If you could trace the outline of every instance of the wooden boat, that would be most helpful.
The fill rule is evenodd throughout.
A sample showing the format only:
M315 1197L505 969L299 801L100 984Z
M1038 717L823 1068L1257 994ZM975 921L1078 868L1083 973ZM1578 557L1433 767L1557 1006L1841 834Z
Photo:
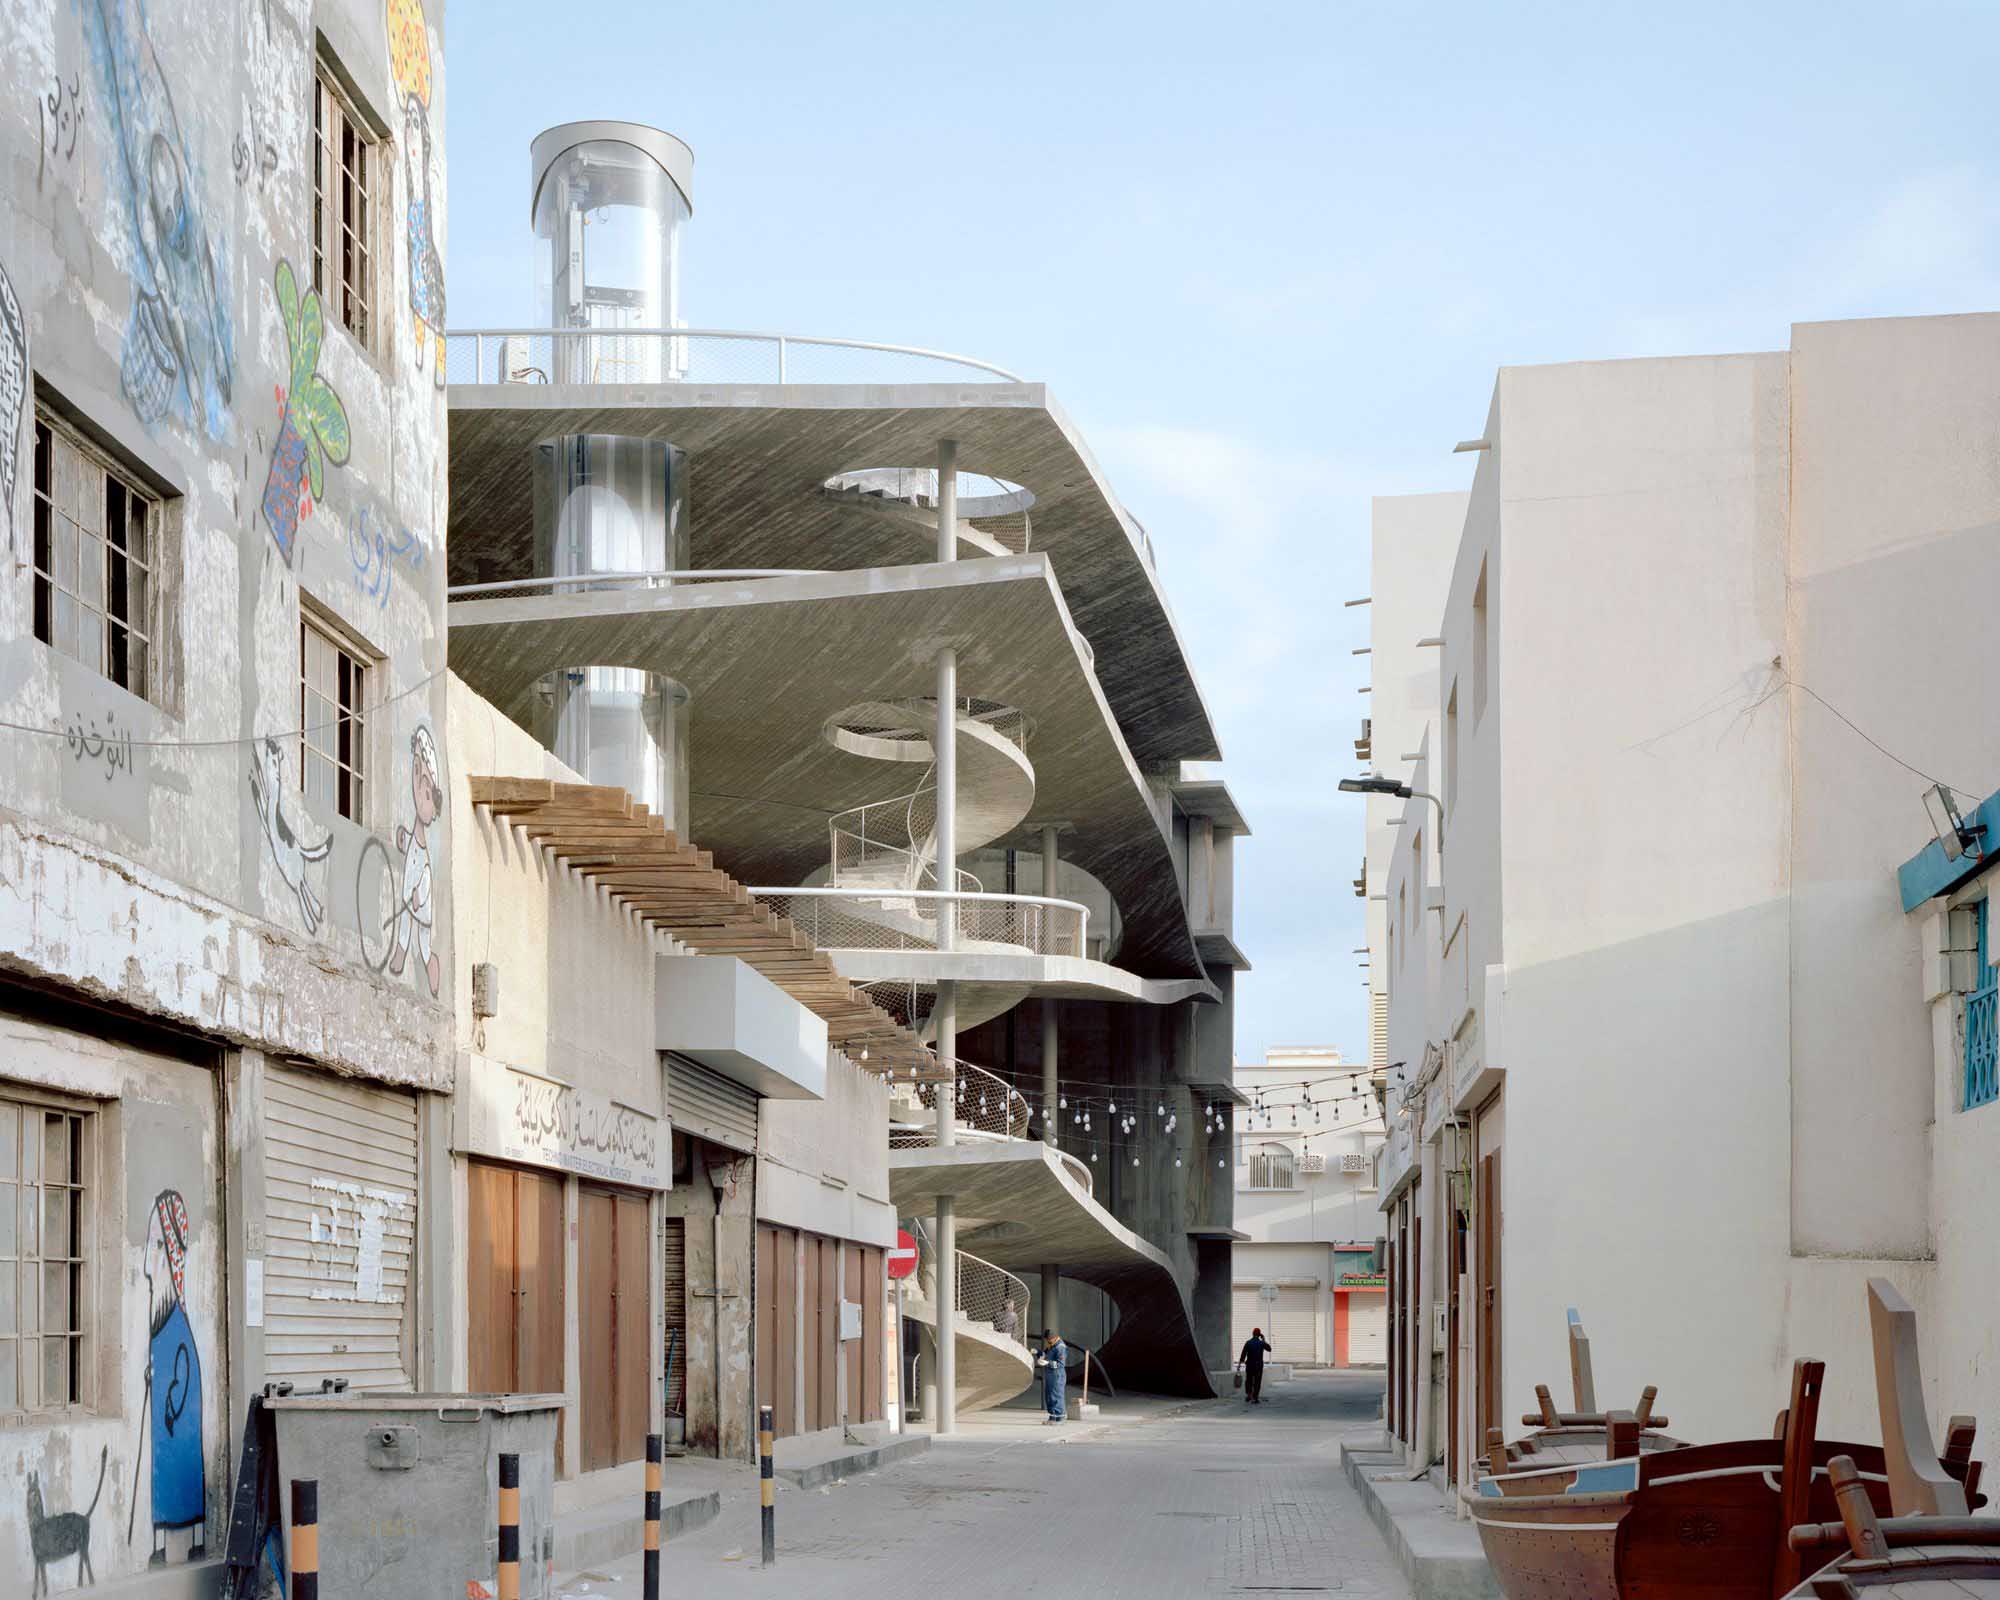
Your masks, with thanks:
M1836 1456L1850 1459L1857 1482L1882 1512L1890 1507L1890 1480L1881 1448L1816 1438L1816 1423L1825 1364L1803 1359L1794 1364L1792 1395L1776 1436L1642 1453L1637 1448L1637 1419L1631 1413L1612 1413L1599 1460L1558 1467L1531 1484L1517 1472L1483 1477L1466 1498L1491 1568L1507 1600L1772 1600L1793 1590L1815 1566L1833 1557L1791 1549L1788 1530L1831 1517L1837 1509L1829 1469ZM1976 1480L1970 1419L1954 1419L1955 1478Z
M1873 1279L1868 1288L1886 1466L1894 1516L1881 1518L1854 1461L1839 1456L1828 1467L1841 1520L1792 1528L1787 1542L1811 1566L1830 1552L1839 1553L1791 1593L1802 1600L2000 1600L2000 1518L1974 1518L1968 1513L1982 1501L1977 1492L1978 1468L1954 1472L1955 1457L1969 1455L1970 1441L1954 1418L1942 1458L1936 1451L1924 1413L1914 1311L1887 1280Z
M1503 1493L1544 1493L1542 1478L1551 1469L1606 1459L1606 1431L1611 1414L1598 1410L1589 1341L1577 1309L1567 1311L1573 1411L1559 1412L1547 1385L1536 1385L1539 1412L1521 1417L1529 1432L1509 1444L1498 1427L1487 1430L1487 1452L1474 1465L1501 1484ZM1686 1442L1663 1432L1670 1419L1652 1411L1658 1388L1647 1385L1632 1413L1638 1425L1637 1449L1641 1452L1684 1448Z

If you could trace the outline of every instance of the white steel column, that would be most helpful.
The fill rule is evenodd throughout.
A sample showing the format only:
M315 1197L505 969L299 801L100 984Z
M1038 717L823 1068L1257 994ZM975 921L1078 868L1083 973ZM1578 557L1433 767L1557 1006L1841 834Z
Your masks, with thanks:
M1044 1144L1057 1146L1058 1112L1061 1104L1056 1006L1053 997L1043 996L1041 1006L1042 1095ZM1046 1263L1041 1271L1042 1328L1060 1330L1060 1269ZM1057 896L1056 882L1058 829L1052 823L1041 828L1042 896L1050 898Z
M955 647L940 649L937 662L937 717L934 741L935 825L935 887L948 897L956 892L956 732L957 664ZM936 1204L936 1385L935 1434L942 1436L955 1432L955 1335L957 1284L955 1200L942 1194ZM939 1149L955 1144L956 1062L955 985L949 980L939 981L934 1009L936 1055L943 1080L937 1085L936 1140ZM938 561L948 563L956 560L956 442L941 441L938 460ZM958 911L954 899L938 900L937 940L940 951L954 946Z

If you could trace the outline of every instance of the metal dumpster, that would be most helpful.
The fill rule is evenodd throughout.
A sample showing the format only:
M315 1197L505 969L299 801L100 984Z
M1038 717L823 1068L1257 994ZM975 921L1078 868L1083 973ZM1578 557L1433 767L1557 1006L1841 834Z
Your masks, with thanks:
M478 1592L469 1583L497 1595L498 1457L509 1452L520 1457L521 1600L547 1600L554 1543L554 1461L559 1395L341 1393L275 1397L266 1401L274 1417L288 1551L291 1479L317 1479L321 1600L452 1600Z

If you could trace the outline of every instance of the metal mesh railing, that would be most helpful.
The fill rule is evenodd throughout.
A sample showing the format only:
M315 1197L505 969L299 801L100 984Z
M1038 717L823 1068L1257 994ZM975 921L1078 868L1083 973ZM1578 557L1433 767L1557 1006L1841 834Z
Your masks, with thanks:
M891 1105L891 1148L925 1148L936 1144L936 1112L939 1094L951 1091L958 1133L975 1138L1025 1139L1032 1119L1028 1100L1017 1090L989 1070L961 1060L957 1062L955 1086L927 1083L899 1085Z
M843 383L850 384L976 383L1021 382L1016 374L976 359L920 348L770 333L700 329L629 329L581 330L516 328L454 331L447 334L447 378L453 384Z
M1089 910L1075 902L1032 896L873 887L867 888L752 888L748 892L777 915L786 916L817 948L904 951L970 950L1005 945L1029 955L1084 957Z
M995 1332L1025 1347L1029 1346L1028 1318L1029 1302L1027 1286L1020 1278L964 1250L957 1251L956 1307L965 1322L989 1325Z

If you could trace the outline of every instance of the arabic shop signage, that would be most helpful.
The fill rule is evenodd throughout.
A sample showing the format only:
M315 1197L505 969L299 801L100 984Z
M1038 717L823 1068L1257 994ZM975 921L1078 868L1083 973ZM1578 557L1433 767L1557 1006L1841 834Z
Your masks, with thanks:
M1386 1274L1377 1273L1344 1271L1337 1274L1335 1287L1339 1289L1386 1289Z
M661 1132L658 1119L604 1096L476 1057L471 1064L470 1149L476 1153L641 1187L660 1187Z

